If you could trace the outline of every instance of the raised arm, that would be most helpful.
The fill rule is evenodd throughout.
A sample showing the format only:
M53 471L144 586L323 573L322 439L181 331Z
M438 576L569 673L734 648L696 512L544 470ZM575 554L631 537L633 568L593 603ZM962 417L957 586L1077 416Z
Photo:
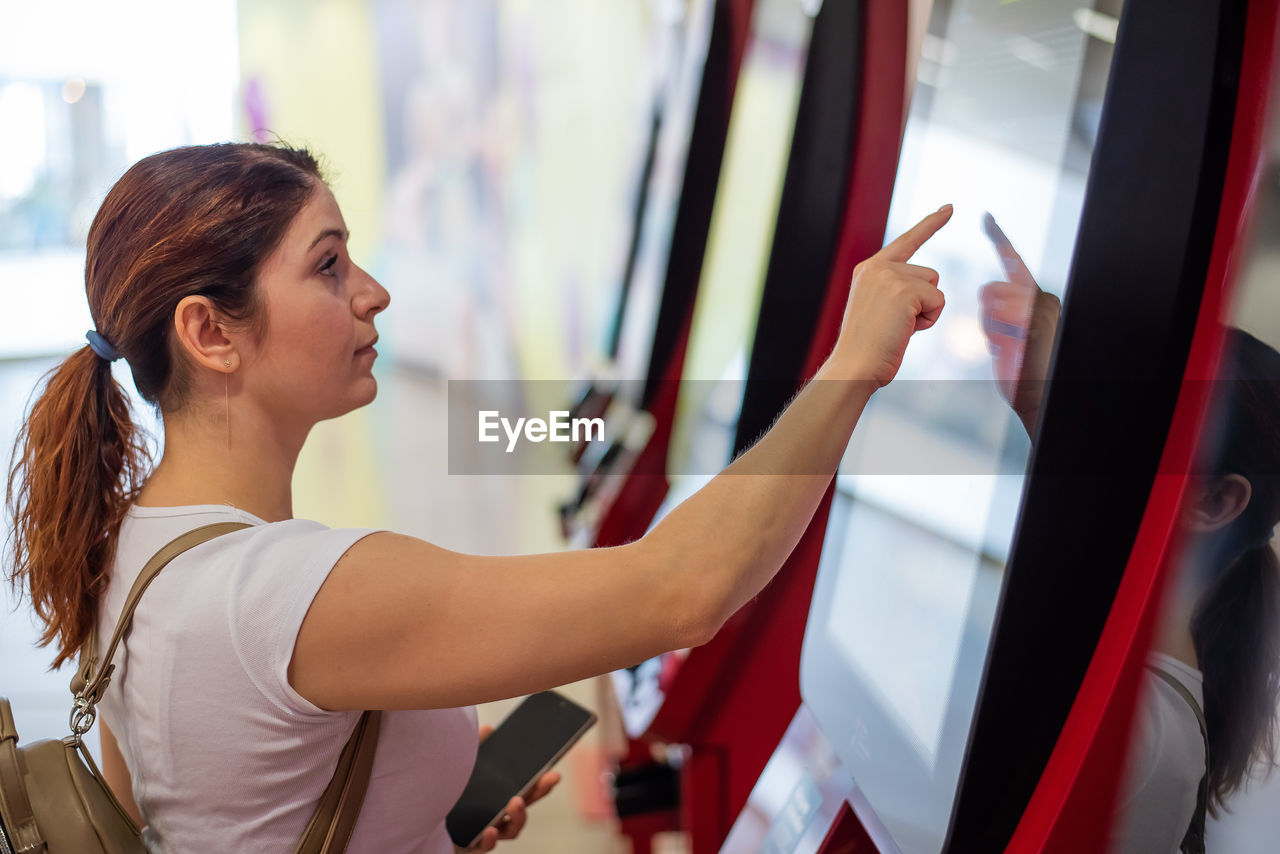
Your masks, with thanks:
M851 294L836 348L813 379L760 441L637 542L616 548L514 557L486 557L458 554L410 537L381 532L360 540L340 559L314 600L299 633L288 677L297 692L318 705L332 709L452 707L517 696L633 664L655 654L708 641L731 614L759 592L781 566L810 521L871 392L894 378L911 334L934 324L944 304L935 271L907 263L912 254L950 218L947 205L855 268Z

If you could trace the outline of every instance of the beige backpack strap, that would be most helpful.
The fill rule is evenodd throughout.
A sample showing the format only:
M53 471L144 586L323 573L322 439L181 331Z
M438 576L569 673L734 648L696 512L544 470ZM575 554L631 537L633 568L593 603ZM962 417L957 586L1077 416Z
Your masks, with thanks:
M361 808L370 777L380 726L380 711L365 711L341 753L335 771L296 849L297 854L336 854L345 850ZM178 537L159 550L145 566L131 588L110 641L98 665L96 630L92 630L80 658L80 665L71 683L71 690L76 699L76 708L73 712L73 731L81 735L92 725L95 715L94 708L108 686L114 667L112 661L117 647L131 625L134 612L142 595L153 580L173 559L187 550L221 535L251 526L241 522L225 522L202 526Z
M19 761L16 748L18 738L10 704L7 699L0 697L0 810L6 818L5 828L16 852L44 852L45 848L26 791L26 783Z
M160 549L144 567L131 588L109 644L101 659L99 668L96 646L96 631L91 631L88 641L81 655L81 663L71 682L71 691L77 702L77 708L83 715L85 709L91 710L99 701L109 683L114 666L112 660L117 647L131 625L134 612L142 595L153 580L174 558L186 551L218 536L252 526L241 522L222 522L199 527L176 538ZM92 723L91 712L87 722Z
M345 851L364 800L370 777L380 729L380 711L365 711L361 717L339 757L336 769L293 854L334 854Z

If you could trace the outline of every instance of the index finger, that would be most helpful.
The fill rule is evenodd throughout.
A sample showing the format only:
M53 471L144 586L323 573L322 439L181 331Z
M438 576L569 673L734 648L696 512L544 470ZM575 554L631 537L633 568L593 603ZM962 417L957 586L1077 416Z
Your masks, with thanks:
M1021 279L1025 276L1033 285L1035 280L1031 277L1029 269L1007 236L990 213L986 211L983 218L983 230L997 252L1003 270L1011 281L1016 280L1019 285L1027 286L1028 281Z
M943 206L937 211L925 217L917 224L881 249L876 255L891 261L906 262L951 218L953 206L948 204Z

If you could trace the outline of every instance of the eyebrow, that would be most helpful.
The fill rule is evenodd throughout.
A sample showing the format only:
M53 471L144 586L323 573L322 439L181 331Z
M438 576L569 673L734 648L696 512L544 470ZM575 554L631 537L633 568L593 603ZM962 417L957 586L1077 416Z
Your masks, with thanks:
M308 252L312 249L327 237L335 236L346 241L349 237L349 232L339 229L334 229L330 228L323 231L312 243L309 247Z

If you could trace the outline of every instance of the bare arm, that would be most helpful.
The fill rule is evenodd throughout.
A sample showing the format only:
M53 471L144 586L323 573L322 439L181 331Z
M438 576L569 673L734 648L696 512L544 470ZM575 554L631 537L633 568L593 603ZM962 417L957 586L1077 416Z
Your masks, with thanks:
M666 650L706 642L735 610L759 592L780 567L810 521L871 392L894 378L911 333L932 325L944 305L934 271L905 262L951 215L948 207L934 214L855 269L853 288L837 347L817 375L761 440L642 539L617 548L515 557L483 557L454 553L413 538L383 532L362 539L341 558L314 599L299 633L289 674L291 685L308 700L328 709L453 707L520 695L626 666Z
M117 742L113 734L104 722L99 722L102 762L102 773L112 792L126 812L140 827L146 824L132 795L131 776Z

